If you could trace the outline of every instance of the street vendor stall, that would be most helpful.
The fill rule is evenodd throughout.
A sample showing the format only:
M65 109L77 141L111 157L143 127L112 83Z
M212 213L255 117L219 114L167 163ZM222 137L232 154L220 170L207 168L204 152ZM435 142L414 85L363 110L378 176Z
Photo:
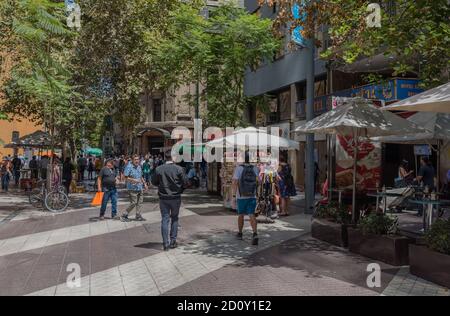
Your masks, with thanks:
M37 150L38 152L37 156L42 156L43 151L52 150L52 156L54 148L61 148L60 144L53 143L51 137L47 132L41 131L37 131L33 133L22 137L15 142L6 145L5 148L22 148L28 151L33 152L33 150ZM20 172L21 176L19 184L19 188L30 188L34 186L34 184L31 178L31 171L26 164Z
M231 135L211 141L206 144L207 148L228 148L224 153L224 161L221 165L219 175L221 183L221 193L223 197L225 207L235 209L235 202L233 201L232 186L232 179L234 171L238 163L238 158L244 158L239 156L239 153L242 153L246 150L250 150L253 155L250 159L255 162L270 150L273 154L282 150L298 150L299 146L298 142L293 141L289 139L275 135L269 134L267 130L253 127L237 130Z

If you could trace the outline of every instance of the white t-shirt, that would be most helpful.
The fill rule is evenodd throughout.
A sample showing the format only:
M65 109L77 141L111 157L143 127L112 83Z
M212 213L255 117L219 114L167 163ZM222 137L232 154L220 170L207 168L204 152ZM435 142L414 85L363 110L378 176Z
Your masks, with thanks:
M244 166L243 165L239 165L241 166L236 167L235 172L234 170L233 180L235 180L239 181L240 178L244 170ZM256 198L256 194L252 197L240 197L239 186L236 192L236 198L239 199L245 199ZM258 178L259 173L259 169L255 166L254 165L254 170L256 178Z

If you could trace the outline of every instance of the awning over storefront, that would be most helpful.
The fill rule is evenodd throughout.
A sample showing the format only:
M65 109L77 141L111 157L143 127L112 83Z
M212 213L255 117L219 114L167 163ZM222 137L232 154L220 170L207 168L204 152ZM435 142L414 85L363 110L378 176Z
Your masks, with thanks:
M171 138L171 133L168 131L164 129L159 128L155 128L151 127L152 128L147 128L143 129L137 133L138 138L139 137L142 137L145 133L149 132L154 131L160 132L165 138Z

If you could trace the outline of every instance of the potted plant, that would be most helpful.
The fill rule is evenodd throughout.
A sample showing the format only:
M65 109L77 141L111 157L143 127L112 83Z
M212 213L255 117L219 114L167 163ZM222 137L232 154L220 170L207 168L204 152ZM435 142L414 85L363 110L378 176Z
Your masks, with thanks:
M312 222L311 233L314 238L339 246L344 247L348 247L348 239L347 228L351 221L351 215L346 208L335 203L331 203L326 205L321 205L317 208Z
M410 253L410 269L411 273L422 278L443 286L450 288L450 219L438 219L430 228L430 229L425 236L425 245L410 245L409 251Z
M382 213L371 213L361 218L356 228L348 227L349 251L396 266L406 265L409 263L408 250L408 245L415 241L409 238L397 235L398 219Z

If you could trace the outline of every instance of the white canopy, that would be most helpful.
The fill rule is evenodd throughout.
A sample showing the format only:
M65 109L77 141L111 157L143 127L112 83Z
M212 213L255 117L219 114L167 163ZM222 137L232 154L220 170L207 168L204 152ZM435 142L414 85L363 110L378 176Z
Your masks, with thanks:
M387 143L401 143L418 144L426 142L430 142L440 140L446 141L450 140L450 114L430 112L419 112L406 119L409 121L428 130L423 133L404 135L377 137L371 140Z
M365 100L360 98L355 98L347 103L321 115L299 127L294 131L304 133L340 134L338 135L349 136L371 137L391 135L400 135L422 133L426 131L417 125L402 118L388 111L381 111L376 107Z
M299 143L295 141L282 137L275 135L270 134L270 130L260 129L253 127L247 127L249 128L241 129L236 131L231 135L211 141L206 144L207 147L245 147L253 149L264 148L294 149L297 150L299 149Z
M435 112L446 113L450 113L450 82L433 89L428 90L424 92L398 102L391 105L383 108L383 110L408 111Z

